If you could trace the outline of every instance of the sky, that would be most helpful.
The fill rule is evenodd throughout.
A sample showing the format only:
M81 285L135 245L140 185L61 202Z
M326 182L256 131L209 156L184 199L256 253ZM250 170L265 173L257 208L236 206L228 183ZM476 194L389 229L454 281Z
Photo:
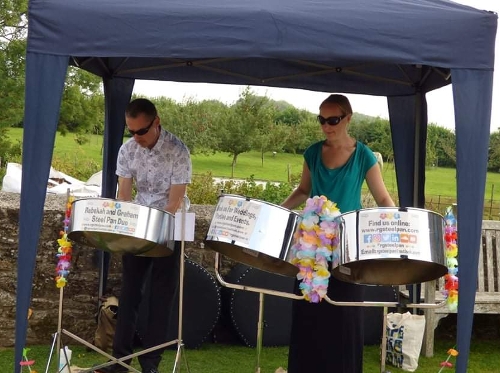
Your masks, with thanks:
M143 95L150 98L164 96L172 99L179 103L191 99L197 101L212 99L218 100L227 104L231 104L235 102L246 86L200 83L185 83L137 80L134 87L134 94ZM294 89L251 86L253 94L265 96L277 101L285 101L300 109L305 109L317 114L319 104L329 94L322 92L318 92ZM433 91L427 94L428 114L428 121L449 129L454 130L455 126L454 121L453 101L451 86L447 86ZM364 114L388 119L387 99L383 97L350 94L346 94L350 100L354 111ZM500 129L500 105L494 105L500 97L500 37L498 29L495 48L496 56L493 89L493 105L490 131L493 132ZM456 0L455 2L481 9L493 11L500 15L500 0Z

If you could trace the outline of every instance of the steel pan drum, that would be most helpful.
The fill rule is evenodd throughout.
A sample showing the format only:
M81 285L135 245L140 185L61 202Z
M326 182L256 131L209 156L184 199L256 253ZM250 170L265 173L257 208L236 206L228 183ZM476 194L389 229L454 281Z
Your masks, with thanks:
M299 220L299 215L285 208L269 203L236 195L225 194L220 196L205 241L210 248L238 262L273 273L288 276L295 276L298 272L298 268L291 264L288 257L293 241L293 236Z
M113 253L138 255L155 257L172 255L174 244L174 216L168 212L134 203L102 198L87 198L77 200L72 203L71 216L68 232L68 238L79 243Z
M437 279L447 273L445 262L444 220L441 215L426 210L414 208L391 208L384 208L364 209L343 214L339 218L339 231L340 242L338 252L334 252L331 271L333 276L341 280L354 283L373 285L398 285L419 283Z

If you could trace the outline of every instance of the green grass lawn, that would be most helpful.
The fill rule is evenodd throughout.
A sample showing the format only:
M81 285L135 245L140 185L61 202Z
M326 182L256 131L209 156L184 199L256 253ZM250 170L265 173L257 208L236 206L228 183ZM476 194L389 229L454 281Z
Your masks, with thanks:
M260 152L252 151L238 156L238 161L234 171L234 178L247 178L253 175L256 180L278 181L287 181L290 174L300 174L302 170L303 159L301 154L292 154L278 153L275 157L270 153L265 153L263 165ZM102 136L89 135L89 142L83 145L79 145L75 142L73 133L63 136L57 133L55 141L54 154L54 161L59 163L63 161L76 166L84 162L91 161L102 165ZM434 167L426 169L426 179L425 192L427 199L431 199L435 203L441 198L452 200L456 198L456 174L455 169L447 168ZM217 153L212 155L196 154L192 155L194 174L200 174L211 172L213 176L230 177L232 172L231 165L232 158L226 153ZM485 201L500 201L500 173L494 173L488 172L485 190ZM384 165L383 176L388 190L393 194L397 194L397 187L394 166L391 162ZM22 140L22 128L11 128L8 132L9 139Z
M192 373L252 373L256 371L256 349L242 346L205 343L199 350L185 350L181 357L185 357ZM498 345L498 340L488 340L480 341L472 340L469 362L468 373L491 373L500 371L500 357ZM264 347L260 357L260 367L262 373L273 373L279 367L287 368L288 347ZM431 358L420 357L416 373L437 373L440 368L440 363L446 359L448 349L454 346L455 341L437 340L435 347L435 356ZM69 345L73 351L71 364L83 368L90 368L93 364L105 362L105 358L93 351L89 352L86 348L75 343ZM30 346L28 358L35 360L34 368L39 373L44 372L50 353L50 346ZM373 373L380 372L379 346L366 346L364 356L364 372ZM13 372L13 348L0 350L0 372ZM169 350L164 353L160 369L161 373L172 372L176 354L175 350ZM400 373L404 371L387 365L386 370L392 373ZM51 372L56 372L55 355L52 359ZM187 372L183 362L180 371ZM452 369L446 368L443 373L455 371ZM450 362L455 363L457 358L451 358ZM134 360L134 367L139 368L136 360ZM28 368L22 372L27 373Z

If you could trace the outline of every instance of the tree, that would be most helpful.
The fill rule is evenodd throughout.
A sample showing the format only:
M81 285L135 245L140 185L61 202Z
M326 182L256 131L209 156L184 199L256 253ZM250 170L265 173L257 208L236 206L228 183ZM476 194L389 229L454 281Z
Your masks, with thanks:
M25 75L25 65L27 26L27 0L2 0L0 8L0 128L22 125L23 118ZM64 134L70 131L80 133L102 133L104 113L104 101L102 94L101 82L100 78L82 70L69 67L61 107L58 129ZM20 146L10 144L3 139L1 146L3 150L10 148L9 153Z
M448 129L439 126L433 123L429 123L427 130L427 165L434 165L442 167L455 167L456 163L455 148L455 136L453 132Z
M265 123L263 128L259 128L257 134L255 138L255 147L261 151L261 159L262 167L264 164L264 154L269 151L276 152L280 152L283 150L285 142L289 132L289 127L285 125L278 123L273 123L271 119L269 122Z
M385 159L391 158L393 156L392 141L390 126L388 120L379 117L359 116L358 114L354 114L350 122L349 132L353 137L370 147L374 151L380 152Z
M305 110L300 110L291 105L284 102L289 106L284 106L284 104L276 105L278 103L274 101L275 105L275 114L273 115L275 123L281 123L289 126L293 125L297 125L308 119L315 116L313 114ZM278 102L283 104L283 101Z
M439 136L437 135L437 131L434 130L433 126L429 125L427 130L426 153L426 167L433 166L438 166L439 164L438 152Z
M256 132L253 140L252 149L260 150L261 154L261 164L264 165L264 154L268 151L275 151L273 152L281 151L283 146L284 140L287 135L287 130L284 125L275 122L273 118L275 118L277 109L275 103L266 97L258 96L254 96L258 98L259 102L254 102L258 107L260 104L258 119L255 124L256 126ZM287 103L282 101L282 103L287 104Z
M456 167L456 138L454 133L450 130L439 126L431 122L428 127L428 132L427 139L432 142L435 147L434 151L436 155L436 165L443 167Z
M324 138L320 125L314 116L310 116L310 117L303 121L299 125L293 126L288 126L288 135L285 139L284 150L286 152L295 154L299 153L303 153L307 147L316 142Z
M229 108L221 102L213 100L206 100L198 103L191 98L180 104L175 103L173 100L165 98L157 98L155 102L162 121L161 122L163 126L182 140L190 150L191 153L205 153L214 152L217 148L216 129L228 120L229 114Z
M6 135L8 127L19 124L22 120L23 116L24 90L24 76L25 44L24 39L26 35L27 25L26 19L27 1L14 1L2 0L0 7L0 166L14 159L17 160L21 153L21 143L12 143ZM0 170L0 177L2 173Z
M62 134L67 134L67 132L74 132L78 134L95 133L102 133L104 126L104 98L101 88L101 78L83 70L69 67L66 79L61 105L58 129Z
M232 157L232 166L234 170L239 154L250 151L256 145L256 140L259 136L259 129L264 129L270 121L269 100L265 97L258 96L254 95L248 87L241 93L237 102L230 107L230 120L226 121L219 126L217 130L217 135L218 143L217 147L219 151L228 152Z
M495 172L500 172L500 130L498 130L491 134L490 137L489 153L488 162L488 170Z
M27 7L27 0L2 0L0 8L0 128L7 127L21 122L23 117L25 61L26 47L25 39L27 32L27 21L26 17Z

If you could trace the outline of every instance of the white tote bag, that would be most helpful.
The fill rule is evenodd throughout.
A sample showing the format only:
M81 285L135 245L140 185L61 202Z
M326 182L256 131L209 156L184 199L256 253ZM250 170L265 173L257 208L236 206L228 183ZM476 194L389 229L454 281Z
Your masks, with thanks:
M387 333L386 348L386 363L410 372L414 372L418 366L418 361L422 344L423 337L425 326L425 316L419 315L414 315L409 312L403 314L399 313L387 313L387 324L386 329Z

